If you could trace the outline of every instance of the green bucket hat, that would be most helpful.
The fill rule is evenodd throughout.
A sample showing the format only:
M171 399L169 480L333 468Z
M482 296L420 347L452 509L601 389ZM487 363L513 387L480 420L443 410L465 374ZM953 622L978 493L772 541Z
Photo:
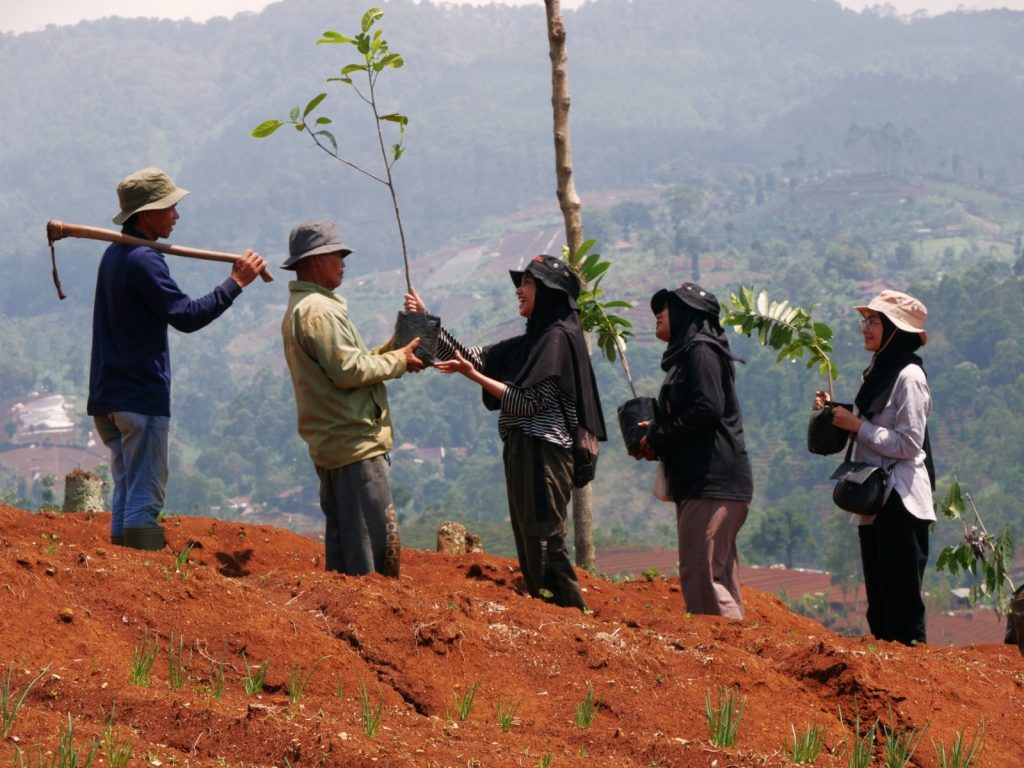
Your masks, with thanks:
M112 219L114 224L122 224L137 212L148 210L162 210L177 204L183 197L189 194L188 190L177 187L165 172L155 167L151 167L134 172L120 181L117 187L117 194L121 210Z

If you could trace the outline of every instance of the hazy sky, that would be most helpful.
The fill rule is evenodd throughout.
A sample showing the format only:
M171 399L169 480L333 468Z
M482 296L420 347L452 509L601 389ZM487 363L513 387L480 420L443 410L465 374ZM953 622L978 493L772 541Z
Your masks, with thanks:
M259 11L269 4L269 0L0 0L0 32L22 32L40 29L49 24L73 24L84 19L95 19L111 16L133 17L188 18L198 21L203 21L214 16L231 16L244 11ZM960 7L969 9L1006 8L1024 11L1024 0L888 0L900 13L910 13L922 8L933 15L954 10ZM859 0L840 0L841 4L856 10L885 3ZM499 0L508 5L542 4L542 0ZM584 0L562 0L563 8L570 8L578 5ZM488 3L495 0L455 0L477 5Z

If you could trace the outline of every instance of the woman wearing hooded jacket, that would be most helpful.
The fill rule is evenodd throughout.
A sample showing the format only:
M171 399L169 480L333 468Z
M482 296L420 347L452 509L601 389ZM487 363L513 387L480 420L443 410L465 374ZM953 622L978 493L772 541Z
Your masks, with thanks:
M743 619L743 608L738 571L737 534L747 518L752 492L752 475L744 440L741 412L734 385L734 357L719 322L720 306L714 295L694 283L684 283L674 290L661 289L651 298L651 308L656 318L655 336L668 344L660 365L666 373L654 415L635 457L661 460L669 496L676 503L680 578L687 611Z
M579 280L565 262L547 255L536 256L523 271L510 271L521 315L526 318L526 333L486 347L464 347L442 328L436 367L445 374L460 374L482 386L485 407L499 411L498 428L503 444L503 459L511 521L522 575L532 597L540 597L544 589L556 605L586 609L566 546L567 510L573 487L572 438L578 424L601 440L605 440L605 426L596 384L578 318ZM426 312L426 307L413 289L404 304L409 311Z
M874 353L855 400L858 415L838 406L833 408L833 425L852 433L855 444L854 458L889 470L885 499L878 515L857 515L859 538L867 597L867 621L871 632L877 639L895 641L908 645L926 641L922 580L928 555L929 527L936 518L932 503L933 477L925 423L933 405L922 361L915 352L925 344L927 309L918 299L898 291L884 289L865 306L857 307L866 351ZM827 394L819 390L815 395L814 408L819 410L827 401Z

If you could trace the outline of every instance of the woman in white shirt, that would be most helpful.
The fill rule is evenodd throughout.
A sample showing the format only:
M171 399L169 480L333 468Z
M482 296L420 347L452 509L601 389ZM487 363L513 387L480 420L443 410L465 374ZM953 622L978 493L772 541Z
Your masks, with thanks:
M936 519L932 501L934 477L926 429L932 402L922 360L915 352L926 343L925 323L928 311L922 302L900 291L883 290L865 306L857 307L865 349L873 354L855 401L857 414L840 407L833 408L833 425L852 433L856 459L890 470L883 507L877 515L858 516L858 528L867 599L867 621L870 630L876 638L911 645L926 641L922 580L927 559L930 524ZM821 408L828 398L824 392L817 392L814 407Z

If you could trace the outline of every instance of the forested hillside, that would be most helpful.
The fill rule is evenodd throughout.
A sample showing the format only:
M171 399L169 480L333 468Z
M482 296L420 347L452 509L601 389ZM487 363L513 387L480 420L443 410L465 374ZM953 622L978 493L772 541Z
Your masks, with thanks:
M807 306L836 329L837 396L850 400L866 361L850 308L883 285L911 290L931 309L925 361L935 396L934 436L941 493L954 473L973 491L992 527L1006 523L1019 535L1024 512L1024 351L1021 346L1024 73L1018 50L1024 13L992 12L909 19L848 12L833 2L806 0L597 0L567 14L574 153L588 236L615 262L603 287L634 302L638 336L628 353L641 394L655 394L662 373L646 300L656 288L695 278L723 297L751 282ZM7 135L0 147L0 323L0 404L19 400L36 390L69 396L84 439L91 300L100 243L66 240L56 246L67 301L58 303L51 284L43 229L47 218L111 227L117 179L139 166L160 165L193 194L182 203L173 242L224 250L253 246L278 265L290 227L304 219L334 217L354 250L342 289L368 342L384 340L403 291L397 236L386 190L331 161L291 131L254 141L250 129L328 89L323 108L354 155L373 164L365 106L323 82L345 63L336 47L314 45L325 28L353 33L368 2L285 0L257 13L202 24L113 19L0 39L0 87ZM542 8L448 7L392 0L379 24L407 64L379 81L384 106L410 115L405 154L394 169L418 287L449 327L469 342L488 342L518 329L507 270L537 242L559 243L551 142L549 66ZM226 514L225 499L242 495L299 525L318 527L312 469L294 430L294 412L278 336L287 274L274 283L253 285L220 321L192 337L174 336L174 441L168 511ZM830 504L826 479L836 461L806 454L803 432L817 376L736 338L734 346L749 361L738 373L758 491L742 545L747 561L828 567L840 576L854 572L850 532ZM428 372L389 385L398 439L415 447L394 453L394 483L408 542L425 543L432 523L453 516L481 529L490 551L508 552L510 545L494 421L470 385ZM672 542L672 511L649 496L652 468L624 457L614 430L615 406L630 396L621 369L603 362L597 367L612 438L601 461L594 502L601 542ZM178 259L171 270L189 292L208 291L227 269ZM38 506L41 488L17 480L0 455L0 490L5 500ZM939 523L937 544L957 536L953 524Z

